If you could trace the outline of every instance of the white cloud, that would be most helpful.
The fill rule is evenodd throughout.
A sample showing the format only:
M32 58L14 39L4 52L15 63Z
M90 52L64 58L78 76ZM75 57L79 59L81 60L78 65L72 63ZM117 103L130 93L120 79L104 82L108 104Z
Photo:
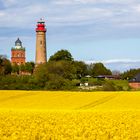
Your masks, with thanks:
M140 59L135 60L129 59L112 59L114 60L110 60L104 61L105 64L114 63L135 63L139 62L140 64Z
M18 3L20 1L16 0L1 0L5 7L9 7L14 5Z
M140 14L138 14L140 8L139 7L135 1L136 0L111 0L64 0L52 0L52 2L48 3L47 2L42 4L39 2L34 2L31 0L28 3L22 0L3 0L4 5L12 5L16 4L16 6L9 9L9 8L6 9L2 11L2 14L5 15L2 20L1 18L0 21L1 26L27 26L28 22L34 24L32 22L39 17L48 17L49 21L51 24L49 25L63 25L86 24L91 23L98 22L98 25L102 24L103 19L106 23L113 25L117 25L121 26L121 24L127 26L131 25L135 26L137 23L135 24L136 19L139 19L140 15ZM76 8L70 4L76 4L78 3L86 3L84 4L90 3L94 4L99 3L97 4L107 3L111 3L115 5L114 6L111 7L105 6L97 6L99 5L91 6L91 5L84 7L81 5ZM10 22L12 23L11 24L4 25L5 22ZM65 4L68 6L62 7L58 5L62 5L63 5ZM126 6L120 6L120 5L124 4L130 4ZM136 10L135 11L131 11L132 7ZM116 4L120 4L118 7ZM14 19L14 23L11 22L13 21ZM22 3L22 7L21 5L20 3ZM2 16L1 13L0 16Z
M1 18L5 16L5 13L0 11L0 16Z
M140 68L140 59L135 60L133 59L134 60L130 59L110 59L112 60L99 61L95 61L89 60L91 61L85 61L85 63L90 64L99 63L100 62L104 64L105 66L113 71L113 70L117 70L122 72L130 69Z
M74 4L75 0L53 0L52 3L58 5L67 5Z
M37 19L43 17L41 16L46 16L42 13L46 12L46 6L38 4L32 4L34 5L29 5L22 7L11 8L7 8L3 10L0 11L0 17L3 17L1 18L0 19L0 27L10 27L25 28L29 28L35 24L35 21L36 23Z
M122 4L120 5L125 4L127 5L128 4L138 3L138 1L136 0L64 0L66 1L62 0L53 0L53 2L52 0L53 4L63 5L74 4L102 4L100 3L109 4Z
M93 24L93 29L89 28L89 34L91 34L90 30L91 32L95 28L94 25L95 23L96 25L100 31L103 31L109 27L106 26L109 26L111 31L116 30L118 30L122 28L131 28L136 27L140 27L140 8L139 3L140 3L135 0L80 0L53 0L48 2L44 2L29 0L30 1L16 0L2 0L4 4L4 5L11 6L10 9L8 6L7 8L0 11L0 27L7 27L30 28L34 26L35 26L35 21L41 17L49 21L48 22L49 26L61 26L65 28L65 26L77 26L81 25L86 27ZM84 4L90 4L88 5L84 6L86 5ZM78 6L76 5L79 4ZM11 5L16 5L14 6Z
M140 12L140 4L135 5L133 6L133 10L136 12Z
M112 12L106 9L98 8L91 8L85 9L87 8L82 8L77 10L76 10L70 13L67 14L69 15L58 15L57 17L53 16L54 17L49 16L49 20L53 23L51 24L54 25L52 24L57 25L55 24L65 26L71 25L75 26L78 25L87 25L91 22L95 22L94 23L99 20L99 21L105 19L103 18L108 18L112 16Z
M112 60L107 60L101 61L103 60L99 61L101 60L97 61L93 60L87 61L85 62L89 64L92 63L96 63L100 62L106 64L119 63L140 63L140 59L135 60L129 59L110 59Z

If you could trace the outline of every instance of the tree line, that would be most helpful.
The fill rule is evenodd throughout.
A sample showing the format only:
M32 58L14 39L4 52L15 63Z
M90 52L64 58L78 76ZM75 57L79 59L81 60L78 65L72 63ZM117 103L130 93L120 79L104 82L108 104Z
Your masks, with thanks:
M97 63L88 65L81 61L75 61L70 52L66 50L60 50L50 57L49 61L47 63L41 64L37 66L32 62L27 62L26 64L18 66L19 65L11 65L10 61L5 57L1 56L0 57L0 89L8 89L39 90L72 90L72 89L76 90L80 83L88 81L90 84L90 82L96 85L103 85L107 86L113 85L112 83L95 79L91 80L91 79L86 78L87 75L92 77L93 79L95 76L102 75L112 75L112 74L111 70L107 69L102 63ZM122 78L126 79L126 77L130 76L128 72L124 72L126 73L121 74ZM136 72L132 72L131 71L131 76L132 78L132 73L135 75Z

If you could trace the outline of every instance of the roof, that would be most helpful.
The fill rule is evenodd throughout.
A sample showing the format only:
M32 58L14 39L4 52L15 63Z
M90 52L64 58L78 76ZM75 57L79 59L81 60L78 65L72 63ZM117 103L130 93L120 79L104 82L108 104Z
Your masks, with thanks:
M22 43L19 38L18 38L15 43L15 44L19 43L20 45Z
M39 18L41 19L37 22L40 23L45 23L44 19L43 18Z
M102 78L115 79L120 79L120 76L118 75L100 75L93 77L96 78Z
M140 73L138 73L135 77L128 81L131 82L140 82Z

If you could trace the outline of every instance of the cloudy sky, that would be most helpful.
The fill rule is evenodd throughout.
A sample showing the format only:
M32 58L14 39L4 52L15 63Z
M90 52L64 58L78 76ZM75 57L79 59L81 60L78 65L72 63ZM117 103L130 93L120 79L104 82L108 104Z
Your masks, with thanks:
M36 23L38 19L43 18L45 19L47 26L47 51L48 58L52 55L57 51L61 49L66 49L70 51L75 59L84 61L88 62L98 62L100 61L113 70L125 70L131 68L140 67L140 0L38 0L27 0L29 1L21 0L0 0L0 54L4 54L10 59L11 55L10 54L11 49L14 45L15 40L19 37L23 43L26 48L27 61L35 61L35 33Z

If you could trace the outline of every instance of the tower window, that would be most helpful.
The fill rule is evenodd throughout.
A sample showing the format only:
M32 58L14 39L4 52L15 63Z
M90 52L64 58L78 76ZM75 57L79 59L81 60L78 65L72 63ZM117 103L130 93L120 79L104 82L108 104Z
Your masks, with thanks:
M42 41L40 41L41 46L42 45Z

